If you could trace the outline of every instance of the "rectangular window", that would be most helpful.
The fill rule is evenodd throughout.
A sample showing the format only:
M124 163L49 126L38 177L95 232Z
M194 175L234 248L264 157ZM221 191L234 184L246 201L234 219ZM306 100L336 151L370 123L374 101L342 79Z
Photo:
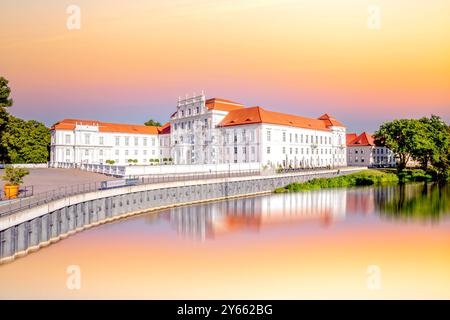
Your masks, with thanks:
M286 142L286 132L283 132L282 135L282 141L285 142Z
M246 154L246 147L244 147L242 148L243 154Z
M86 145L90 144L90 134L85 134L85 144L88 144Z
M271 152L271 148L269 147L267 147L267 154L270 154Z
M66 156L70 156L70 149L66 149Z
M295 143L298 143L298 134L295 134Z
M155 138L152 138L152 146L155 146L156 140Z
M65 142L66 144L70 144L71 142L71 136L69 135L65 135Z
M129 146L129 137L125 137L125 146Z
M284 146L282 149L282 153L285 154L286 153L286 149Z
M269 130L267 130L267 141L271 141L271 131Z
M238 150L237 151L237 147L234 147L234 154L237 154Z
M292 133L290 133L289 136L289 142L292 143Z
M138 146L138 137L135 137L134 140L134 145L137 146Z
M300 142L303 143L303 134L301 134L300 137Z
M85 156L89 156L89 150L87 149L85 149Z
M102 156L103 156L103 150L99 150L99 155Z
M125 150L125 155L128 156L129 154L129 150Z
M115 155L119 155L119 150L115 150Z
M134 154L137 155L138 155L138 150L135 150Z
M120 145L120 137L115 137L115 145L118 146Z
M147 146L147 142L148 140L149 139L145 138L143 140L143 145L146 146Z

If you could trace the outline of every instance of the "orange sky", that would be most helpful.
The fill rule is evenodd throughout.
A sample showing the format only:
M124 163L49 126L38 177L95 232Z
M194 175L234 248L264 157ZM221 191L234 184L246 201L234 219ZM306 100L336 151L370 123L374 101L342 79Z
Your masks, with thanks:
M218 96L236 100L248 105L259 105L275 110L309 116L318 116L325 112L331 113L348 125L351 130L375 130L380 122L397 117L413 117L435 113L450 121L450 2L442 0L376 1L347 0L341 1L248 0L244 1L232 0L118 1L108 0L94 1L76 0L81 10L81 30L66 29L66 7L74 1L19 1L5 0L0 5L0 73L10 80L15 104L12 113L27 118L35 118L50 124L65 117L92 118L100 120L143 123L149 116L164 121L175 107L178 96L204 90L208 96ZM368 7L371 3L378 5L381 11L381 30L372 30L367 27Z

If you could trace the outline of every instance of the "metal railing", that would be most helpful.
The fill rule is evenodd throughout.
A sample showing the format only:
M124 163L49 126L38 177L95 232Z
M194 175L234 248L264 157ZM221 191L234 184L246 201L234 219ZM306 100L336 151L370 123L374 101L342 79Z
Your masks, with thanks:
M104 190L106 189L102 187L102 181L86 183L68 186L62 186L56 189L36 194L30 197L24 198L19 198L2 202L0 202L0 217L15 213L27 209L39 206L44 204L71 196ZM174 175L173 176L163 175L144 177L133 177L138 179L136 179L132 186L139 185L153 184L170 182L187 181L234 177L239 177L260 175L261 174L260 170L240 170L238 171L227 171L204 173L194 173ZM132 185L128 185L117 187L115 188L123 188L131 186Z
M22 186L21 188L20 186L17 196L17 198L25 198L33 196L33 186ZM9 200L6 196L4 192L0 189L1 193L0 194L0 201L4 201Z

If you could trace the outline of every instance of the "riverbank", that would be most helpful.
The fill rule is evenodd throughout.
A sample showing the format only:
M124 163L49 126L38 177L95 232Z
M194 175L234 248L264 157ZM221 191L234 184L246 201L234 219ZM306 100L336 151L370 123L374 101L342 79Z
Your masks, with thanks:
M347 175L329 178L317 178L301 183L296 182L288 184L284 187L275 189L274 193L293 192L304 191L331 188L346 187L361 186L380 185L392 183L397 183L400 181L398 176L394 173L370 169L363 171L354 173Z

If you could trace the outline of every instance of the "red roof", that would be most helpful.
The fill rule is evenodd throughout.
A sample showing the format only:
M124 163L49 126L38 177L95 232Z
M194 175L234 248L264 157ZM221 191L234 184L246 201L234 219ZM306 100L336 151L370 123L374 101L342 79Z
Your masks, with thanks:
M327 114L325 114L320 117L317 119L325 121L325 123L329 126L333 126L346 127L341 122L337 120L333 117Z
M58 122L52 126L51 130L74 130L77 124L80 125L98 126L100 132L114 132L121 133L144 134L159 134L161 129L165 127L149 126L142 125L120 124L103 122L92 120L69 119L65 119Z
M346 144L348 145L359 136L355 133L347 133L346 136Z
M244 108L244 105L240 103L220 98L214 98L206 100L205 104L208 110L213 110L230 111Z
M270 111L258 106L255 107L238 109L230 111L226 117L218 124L222 127L257 123L264 123L298 127L317 130L329 131L330 126L341 124L337 120L325 115L318 119L310 118L276 112Z
M352 140L350 141L347 140L347 146L374 146L375 144L374 139L372 135L365 132L364 132Z
M168 134L172 131L171 130L170 122L168 122L163 125L163 126L158 128L159 130L159 134Z

